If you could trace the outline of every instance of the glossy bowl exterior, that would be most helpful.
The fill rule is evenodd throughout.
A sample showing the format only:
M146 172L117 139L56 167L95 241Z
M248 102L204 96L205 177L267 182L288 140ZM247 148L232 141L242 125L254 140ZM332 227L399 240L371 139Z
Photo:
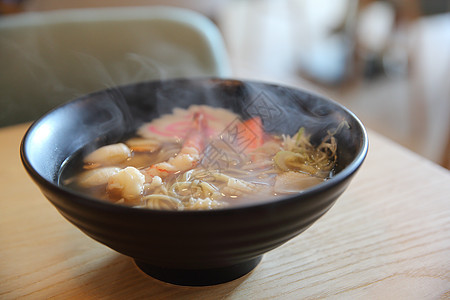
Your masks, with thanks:
M339 104L304 91L262 83L215 79L196 79L147 82L94 93L70 102L50 112L34 123L24 137L21 147L21 158L27 171L43 193L64 217L92 238L123 254L134 258L141 269L153 276L162 280L182 285L206 285L228 281L241 276L255 267L263 254L279 246L303 231L329 210L338 197L342 194L366 156L368 145L365 129L355 116ZM292 134L303 124L319 132L313 138L318 138L344 120L350 124L349 135L338 137L339 147L338 173L331 179L302 193L272 201L208 211L162 211L139 209L113 204L90 198L58 185L59 172L69 157L87 145L98 146L115 142L131 135L139 125L163 113L169 113L174 106L186 107L194 103L226 107L244 115L260 115L267 130L273 132L281 131ZM281 116L276 107L284 107Z

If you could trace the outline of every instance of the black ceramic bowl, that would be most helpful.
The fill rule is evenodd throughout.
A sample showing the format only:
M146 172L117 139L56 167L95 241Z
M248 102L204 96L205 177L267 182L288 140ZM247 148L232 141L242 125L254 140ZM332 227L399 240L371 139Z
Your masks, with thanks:
M247 273L259 263L263 254L281 245L305 230L330 209L334 202L344 191L357 170L362 164L368 150L367 135L361 122L347 109L332 101L305 91L263 83L208 78L191 80L183 79L140 83L97 92L72 101L53 110L35 122L24 136L21 146L21 159L28 173L48 199L64 217L92 238L125 255L132 257L144 272L163 281L184 285L207 285L230 281ZM319 141L330 130L335 128L344 120L350 125L350 129L339 132L336 136L338 143L337 173L333 178L301 193L273 201L207 211L159 211L133 208L105 202L82 195L59 185L58 180L61 168L69 158L86 145L97 146L116 142L129 136L143 123L164 113L170 113L174 107L187 107L192 104L204 104L228 108L244 116L260 115L266 130L275 133L293 134L302 126L313 132L312 141Z

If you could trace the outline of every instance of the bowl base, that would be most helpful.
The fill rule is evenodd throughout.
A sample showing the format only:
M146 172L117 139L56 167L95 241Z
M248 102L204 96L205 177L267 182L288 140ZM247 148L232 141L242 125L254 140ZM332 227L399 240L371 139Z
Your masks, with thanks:
M195 269L191 270L181 269L171 269L147 264L141 261L135 260L137 266L145 273L156 279L173 284L187 286L203 286L219 284L234 280L248 273L258 265L262 258L260 255L259 257L234 265L224 267L208 269Z

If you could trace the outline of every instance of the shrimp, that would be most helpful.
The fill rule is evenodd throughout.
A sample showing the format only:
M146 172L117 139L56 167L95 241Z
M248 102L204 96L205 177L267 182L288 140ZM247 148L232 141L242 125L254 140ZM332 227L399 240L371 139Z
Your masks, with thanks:
M150 182L154 176L158 176L164 178L172 174L189 170L196 166L200 160L200 156L205 147L205 138L207 127L206 120L201 112L196 112L193 117L193 126L186 136L180 151L176 156L170 158L168 161L159 163L142 170L142 172Z
M113 144L104 146L92 152L84 158L84 163L88 165L98 166L102 166L113 165L124 161L131 157L131 151L128 146L122 143Z
M109 177L108 182L107 188L108 192L121 196L125 201L130 200L136 199L142 195L144 191L145 176L139 172L139 170L133 167L126 167Z
M92 169L85 171L78 176L77 181L80 186L86 188L90 188L107 184L110 177L119 172L120 168L116 167L100 167L102 168Z

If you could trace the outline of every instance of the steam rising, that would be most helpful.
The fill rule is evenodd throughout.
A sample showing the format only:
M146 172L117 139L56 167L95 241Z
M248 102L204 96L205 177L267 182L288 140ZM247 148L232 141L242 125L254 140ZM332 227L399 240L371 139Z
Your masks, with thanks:
M223 107L231 110L241 115L244 120L258 115L263 121L264 129L269 133L294 135L300 127L306 127L310 133L317 133L322 136L329 130L337 128L341 122L346 120L342 111L336 107L307 92L274 85L233 80L183 81L173 81L169 80L161 83L154 94L154 99L156 106L157 115L172 113L174 107L188 108L191 104L200 104L215 107Z
M349 112L337 103L325 100L319 96L303 91L280 86L253 82L248 82L233 80L212 80L162 81L151 94L156 96L151 101L155 102L156 115L171 114L174 107L188 108L193 104L199 104L226 108L240 115L243 120L256 116L261 118L265 131L274 134L283 134L294 135L302 126L310 134L312 143L318 145L329 132L334 132L344 121L350 126L340 130L336 135L338 142L338 162L349 160L354 153L345 149L350 145L359 145L361 135L354 134L352 129L357 127ZM151 118L143 121L149 121Z

